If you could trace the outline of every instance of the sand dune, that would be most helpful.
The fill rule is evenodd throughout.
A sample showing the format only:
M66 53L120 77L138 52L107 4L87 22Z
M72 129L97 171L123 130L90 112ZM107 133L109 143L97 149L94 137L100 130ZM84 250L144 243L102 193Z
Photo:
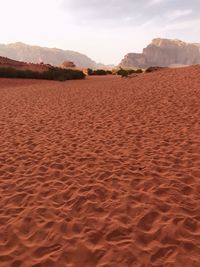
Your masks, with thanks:
M181 69L171 69L140 75L132 79L125 79L118 77L91 77L83 81L52 82L42 81L0 79L0 267L96 267L200 267L200 108L199 104L200 94L200 67L194 66Z

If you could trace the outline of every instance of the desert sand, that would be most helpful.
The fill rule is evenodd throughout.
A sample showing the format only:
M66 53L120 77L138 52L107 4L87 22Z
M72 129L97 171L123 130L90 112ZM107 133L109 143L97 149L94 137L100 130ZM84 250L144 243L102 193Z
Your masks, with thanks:
M181 69L168 69L152 73L142 74L131 79L112 76L108 77L91 77L83 81L54 82L50 81L0 79L0 267L163 267L200 267L200 82L200 66L194 66Z

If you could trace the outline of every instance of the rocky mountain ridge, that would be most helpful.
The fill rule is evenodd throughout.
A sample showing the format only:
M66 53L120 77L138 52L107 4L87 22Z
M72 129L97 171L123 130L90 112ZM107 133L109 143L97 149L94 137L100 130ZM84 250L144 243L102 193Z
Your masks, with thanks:
M152 42L147 47L143 49L143 53L131 53L127 54L121 62L120 65L122 67L149 68L147 67L154 66L169 67L173 65L187 65L200 64L200 44L187 43L177 39L172 40L168 39L157 38L152 40Z

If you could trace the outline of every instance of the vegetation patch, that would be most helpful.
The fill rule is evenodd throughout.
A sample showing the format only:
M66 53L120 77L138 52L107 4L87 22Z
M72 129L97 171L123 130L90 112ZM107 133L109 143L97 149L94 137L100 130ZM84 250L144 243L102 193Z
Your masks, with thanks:
M99 69L95 70L89 69L87 71L88 75L91 75L89 76L94 75L101 75L99 76L108 75L112 75L113 74L112 71L108 70Z
M81 71L80 70L64 69L59 68L55 67L51 67L48 71L43 72L39 72L28 70L20 70L13 68L0 68L0 77L3 78L16 78L35 79L56 80L60 81L71 80L83 79L85 78L85 74Z
M121 75L123 77L127 77L132 74L136 74L143 73L142 69L136 69L138 70L130 69L124 69L120 68L120 69L107 70L101 69L94 70L90 69L87 69L88 76L89 75Z
M145 70L146 73L148 73L161 70L165 68L164 67L154 66L155 67L150 67Z
M142 69L136 69L138 70L130 69L124 69L120 68L120 69L116 71L117 76L118 75L121 75L123 77L127 77L132 74L136 74L143 73Z

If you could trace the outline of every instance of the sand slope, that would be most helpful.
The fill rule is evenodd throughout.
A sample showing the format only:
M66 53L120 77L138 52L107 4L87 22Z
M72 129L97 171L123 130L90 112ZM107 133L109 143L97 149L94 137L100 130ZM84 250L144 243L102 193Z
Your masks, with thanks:
M146 74L130 79L125 79L118 77L94 77L81 81L55 82L0 79L0 267L23 267L27 266L38 267L156 267L200 267L200 108L199 104L200 94L200 66L181 69L172 69Z

